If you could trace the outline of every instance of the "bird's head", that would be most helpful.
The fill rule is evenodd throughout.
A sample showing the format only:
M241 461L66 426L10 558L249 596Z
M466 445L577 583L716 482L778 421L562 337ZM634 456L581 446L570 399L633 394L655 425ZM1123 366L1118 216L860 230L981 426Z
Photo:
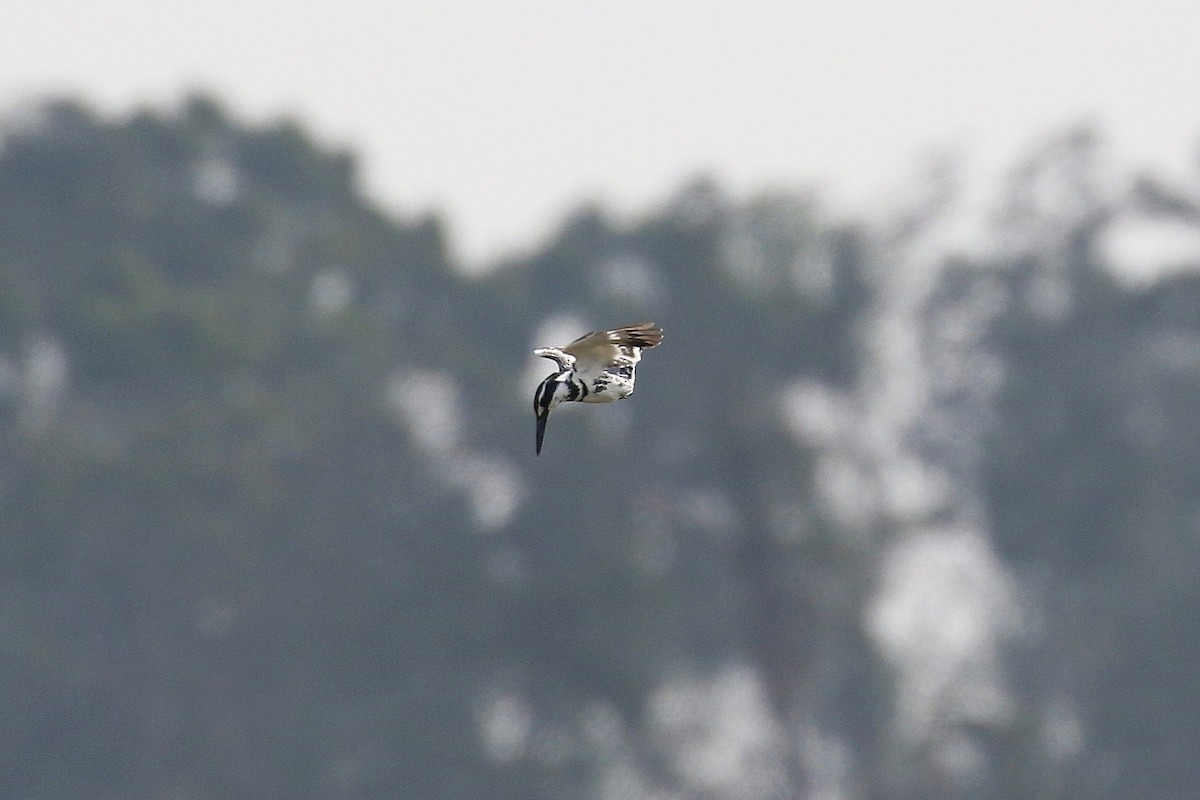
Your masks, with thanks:
M546 423L551 410L568 398L570 391L570 385L567 381L568 373L564 371L548 376L536 389L533 403L535 415L537 420L536 437L536 453L540 456Z

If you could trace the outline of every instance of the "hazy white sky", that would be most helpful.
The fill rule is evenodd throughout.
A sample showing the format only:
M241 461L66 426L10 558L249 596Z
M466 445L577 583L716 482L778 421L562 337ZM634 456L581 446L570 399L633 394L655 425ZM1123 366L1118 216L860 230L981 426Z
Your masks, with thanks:
M597 197L619 210L639 209L672 192L686 177L707 172L739 192L766 185L820 186L833 201L855 202L900 181L922 155L944 147L984 163L1007 163L1039 136L1083 119L1097 123L1118 155L1132 164L1191 169L1200 139L1200 5L1194 0L814 0L806 3L777 0L371 0L111 0L104 2L2 0L4 24L0 40L0 107L51 94L71 93L111 111L141 103L173 106L189 88L213 91L243 117L259 120L286 113L299 117L321 140L358 151L369 191L388 206L405 213L432 207L446 212L461 249L474 256L533 241L575 203Z

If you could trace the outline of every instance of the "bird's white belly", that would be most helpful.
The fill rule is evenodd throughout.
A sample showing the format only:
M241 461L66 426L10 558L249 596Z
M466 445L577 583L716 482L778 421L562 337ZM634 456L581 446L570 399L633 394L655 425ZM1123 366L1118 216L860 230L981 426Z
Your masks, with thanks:
M592 403L605 403L626 398L634 392L634 378L607 372L605 372L590 382L589 392L582 401Z

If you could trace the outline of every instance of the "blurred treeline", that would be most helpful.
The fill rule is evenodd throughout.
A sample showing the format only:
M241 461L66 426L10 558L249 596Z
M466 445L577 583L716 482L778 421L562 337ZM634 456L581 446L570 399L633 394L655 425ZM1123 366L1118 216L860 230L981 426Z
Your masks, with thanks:
M245 126L203 97L174 110L109 119L69 101L6 116L0 164L0 796L13 798L547 798L909 798L1179 798L1200 796L1200 278L1188 270L1134 285L1115 280L1105 244L1129 217L1200 226L1200 187L1144 180L1110 189L1102 146L1085 130L1050 139L1015 168L974 248L939 246L954 209L954 170L932 169L888 215L835 216L804 191L736 200L702 180L633 221L583 206L537 248L474 277L455 267L444 219L396 220L363 197L353 156L319 145L295 122ZM528 351L603 326L647 320L663 325L667 341L644 359L636 397L616 406L556 411L541 459L533 458L532 386L549 368Z

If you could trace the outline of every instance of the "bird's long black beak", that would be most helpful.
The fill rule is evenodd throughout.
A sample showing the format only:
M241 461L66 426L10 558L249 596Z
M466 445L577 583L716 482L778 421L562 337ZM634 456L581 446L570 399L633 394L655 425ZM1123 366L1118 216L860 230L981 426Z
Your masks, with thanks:
M549 414L548 410L538 414L536 425L536 455L540 455L542 447L545 429Z

